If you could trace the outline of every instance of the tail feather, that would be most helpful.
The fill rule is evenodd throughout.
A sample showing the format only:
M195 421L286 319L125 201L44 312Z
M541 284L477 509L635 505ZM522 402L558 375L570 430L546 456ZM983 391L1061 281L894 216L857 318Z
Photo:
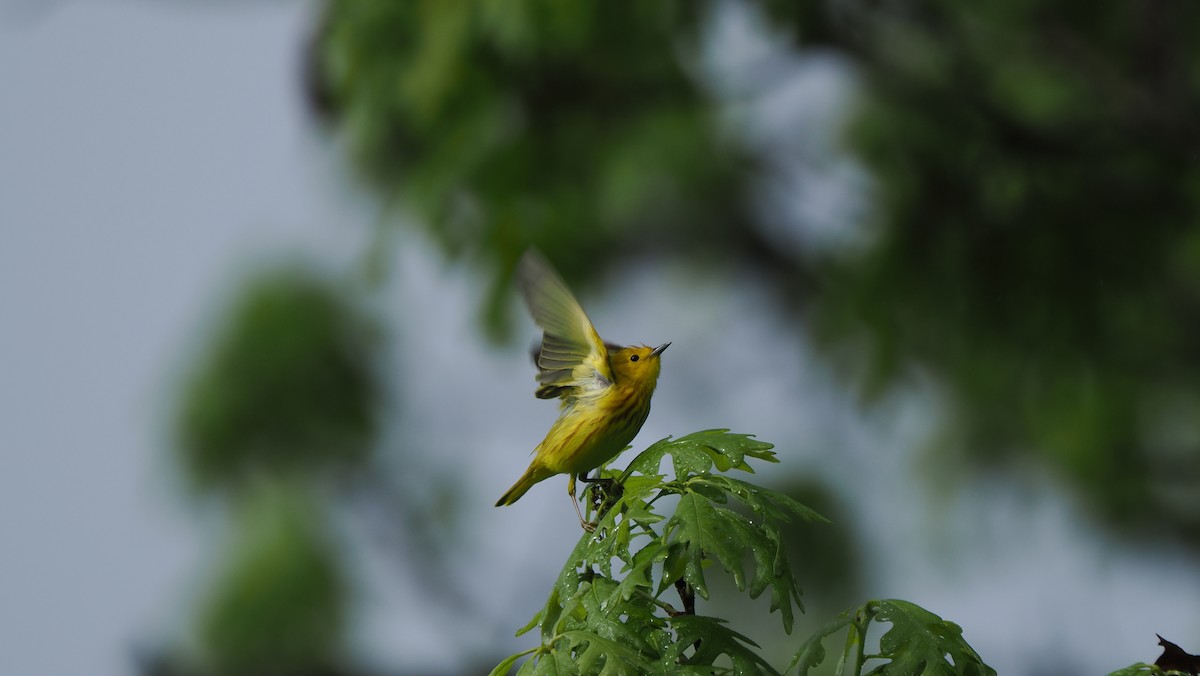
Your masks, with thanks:
M510 488L504 494L497 502L495 506L505 506L513 504L519 499L535 484L553 475L553 473L540 467L530 466L515 484Z

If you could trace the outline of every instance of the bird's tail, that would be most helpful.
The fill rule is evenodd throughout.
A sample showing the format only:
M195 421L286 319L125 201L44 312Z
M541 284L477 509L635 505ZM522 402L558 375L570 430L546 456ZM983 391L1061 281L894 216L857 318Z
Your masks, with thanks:
M497 502L495 506L505 506L513 504L519 499L535 484L553 475L553 473L543 468L531 465L521 477Z

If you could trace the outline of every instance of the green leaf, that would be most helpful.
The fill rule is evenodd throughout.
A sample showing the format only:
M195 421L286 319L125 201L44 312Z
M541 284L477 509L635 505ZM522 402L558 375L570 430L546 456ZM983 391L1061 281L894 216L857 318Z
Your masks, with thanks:
M604 659L604 666L600 673L625 674L643 674L651 668L651 664L632 648L619 642L607 639L593 632L577 630L563 633L563 637L570 641L572 645L584 648L576 657L575 663L580 673L591 673L591 668L599 659Z
M807 676L809 670L822 664L826 656L823 640L848 627L861 638L867 631L867 626L871 621L888 622L892 625L880 639L880 653L867 659L884 659L888 662L872 670L868 676L996 676L994 672L961 637L961 627L909 602L897 600L870 601L862 607L845 611L809 638L794 655L787 668L798 676ZM858 665L853 673L860 671L861 642L849 641L840 664Z
M543 643L549 643L553 637L560 618L564 610L557 584L553 589L541 614L540 624ZM570 593L575 593L573 588Z
M725 656L731 661L733 674L766 674L773 675L778 673L762 658L748 646L759 647L753 640L725 626L725 621L718 618L702 616L682 615L671 619L671 625L677 635L673 650L664 655L659 663L659 667L670 667L685 658L688 664L709 667L707 674L712 672L710 665L714 665L721 656ZM698 642L694 655L686 658L682 657L684 651Z
M829 522L824 517L802 503L782 493L726 476L718 475L698 476L689 481L689 488L712 487L731 494L761 516L782 521Z
M786 633L790 634L793 624L792 602L800 611L804 610L799 586L792 574L785 549L782 545L779 530L773 527L766 527L759 531L768 545L755 546L751 549L755 562L755 576L750 585L749 594L752 598L757 598L769 586L772 590L770 611L780 610L782 623Z
M519 674L528 674L552 676L577 676L580 672L570 652L562 650L541 651L533 658L525 662Z
M707 554L724 555L723 565L734 575L735 582L740 590L745 588L744 573L741 567L742 552L737 550L722 527L722 515L717 513L711 502L694 494L685 494L681 498L674 515L668 520L666 528L670 543L683 545L679 548L673 547L668 556L668 566L674 570L681 570L682 578L692 586L700 597L708 599L709 595L703 572L703 561Z
M489 672L489 676L506 676L517 660L524 656L538 651L540 649L535 647L525 651L514 654L506 658Z
M953 674L960 676L995 676L995 671L983 663L979 655L963 640L960 627L910 602L898 600L885 600L869 603L868 607L874 621L889 622L893 625L880 639L880 656L891 661L870 672L874 676L936 676Z
M546 612L545 606L538 611L528 623L516 632L515 636L519 637L533 629L534 627L539 625L545 616Z
M580 581L580 567L587 567L610 551L610 545L605 541L599 540L595 534L585 532L580 539L570 554L555 583L554 588L560 598L568 598L575 593Z
M752 598L757 597L768 587L772 588L772 611L779 609L784 630L790 633L793 622L793 604L802 609L799 587L791 572L777 527L768 522L756 524L744 516L727 508L719 507L705 497L692 492L682 494L674 515L668 520L666 528L668 541L683 546L670 549L664 567L664 579L659 591L680 576L690 584L702 598L708 599L708 591L703 571L704 560L712 556L731 574L738 589L745 592L747 584L743 561L751 556L755 562L754 577L749 590Z
M746 463L746 458L751 457L770 462L779 462L771 450L772 444L755 440L751 435L734 434L725 429L715 429L694 433L673 440L669 437L654 443L631 461L622 477L628 477L634 472L646 475L657 475L664 456L671 456L676 480L682 481L687 477L710 472L714 466L721 472L737 469L753 473L753 469Z
M855 615L853 611L845 611L832 621L828 623L809 638L794 655L785 672L790 672L796 668L796 676L807 676L809 670L822 664L826 656L823 640L853 623Z
M582 589L579 598L587 616L582 625L604 639L630 647L640 654L655 658L658 653L650 641L651 635L663 629L666 624L665 620L655 615L655 608L647 596L636 596L622 602L619 584L608 578L596 577L586 589Z
M642 592L648 594L653 587L653 565L662 562L667 558L668 546L660 539L656 539L637 552L622 572L624 576L620 582L617 590L622 600L628 600L636 593Z
M687 562L686 556L687 552L687 547L684 543L674 542L667 547L667 554L664 560L661 579L655 594L659 595L676 581L684 578Z

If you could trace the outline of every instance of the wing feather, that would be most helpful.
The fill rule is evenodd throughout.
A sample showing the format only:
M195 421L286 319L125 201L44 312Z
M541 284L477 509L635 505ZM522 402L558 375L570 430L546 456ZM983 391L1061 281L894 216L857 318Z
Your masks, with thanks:
M609 385L613 380L608 350L589 319L564 282L540 254L531 248L524 254L517 268L516 283L535 321L544 331L542 342L535 359L538 366L539 395L567 397L574 396L576 388L592 389Z

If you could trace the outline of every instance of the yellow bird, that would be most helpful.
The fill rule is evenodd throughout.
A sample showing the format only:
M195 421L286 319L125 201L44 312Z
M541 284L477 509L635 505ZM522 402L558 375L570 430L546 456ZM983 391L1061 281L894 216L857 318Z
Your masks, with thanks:
M577 479L586 481L586 473L613 458L629 444L645 422L660 371L660 356L670 343L653 348L645 346L624 347L605 343L564 282L543 258L532 249L526 252L518 265L516 283L534 319L544 332L535 360L538 368L536 397L544 399L562 398L560 415L534 453L534 459L519 480L499 499L495 506L512 505L535 484L556 474L569 474L568 490L582 526L590 530L581 515L575 491Z

